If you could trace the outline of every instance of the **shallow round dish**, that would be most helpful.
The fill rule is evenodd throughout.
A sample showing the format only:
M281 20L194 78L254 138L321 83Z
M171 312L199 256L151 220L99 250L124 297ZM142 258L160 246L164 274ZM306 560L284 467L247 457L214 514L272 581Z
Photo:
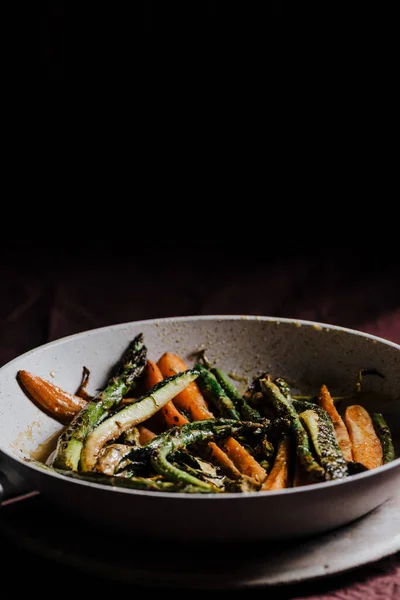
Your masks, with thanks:
M324 382L334 395L344 395L354 390L357 373L364 369L377 370L383 377L365 377L364 387L373 392L368 410L385 414L398 451L400 434L400 345L359 331L322 323L264 316L213 315L156 319L114 325L83 332L37 347L0 368L0 471L21 476L57 506L110 530L131 535L180 540L223 541L250 541L295 538L325 532L346 524L366 514L390 498L400 483L400 458L370 471L337 480L278 491L216 494L182 494L133 490L74 480L41 469L26 461L40 446L61 432L62 426L34 405L22 391L16 379L18 370L27 370L53 382L64 390L74 393L80 383L83 366L92 372L88 392L94 393L103 385L110 367L118 361L129 343L137 333L143 333L149 357L156 361L165 350L177 353L190 365L194 364L196 352L204 348L208 358L222 369L248 378L266 372L283 377L303 393L315 394Z

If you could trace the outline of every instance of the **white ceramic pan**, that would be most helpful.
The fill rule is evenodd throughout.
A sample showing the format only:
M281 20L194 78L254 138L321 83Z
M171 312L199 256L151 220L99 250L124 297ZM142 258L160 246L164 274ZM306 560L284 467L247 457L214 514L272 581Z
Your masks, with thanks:
M165 350L177 353L191 366L194 362L194 353L205 347L209 359L222 369L249 378L267 371L275 377L281 376L304 393L315 394L324 382L334 395L346 394L354 390L357 373L364 369L375 369L384 377L366 377L363 385L377 395L368 409L383 413L390 426L398 453L400 433L400 347L394 343L357 331L325 324L268 317L219 315L211 316L169 318L119 324L80 333L38 347L11 361L0 369L0 469L11 485L15 477L50 499L58 510L75 514L108 529L135 536L212 541L225 540L268 540L312 535L344 525L366 514L387 500L400 483L400 458L370 471L337 480L278 491L216 494L184 494L143 491L106 486L97 483L73 480L37 467L25 460L37 455L39 449L62 430L60 423L47 415L28 398L21 388L16 378L18 370L26 370L51 381L66 391L74 393L80 384L83 366L90 370L91 376L88 392L94 393L104 385L111 367L118 362L129 343L139 332L143 333L149 357L156 361Z

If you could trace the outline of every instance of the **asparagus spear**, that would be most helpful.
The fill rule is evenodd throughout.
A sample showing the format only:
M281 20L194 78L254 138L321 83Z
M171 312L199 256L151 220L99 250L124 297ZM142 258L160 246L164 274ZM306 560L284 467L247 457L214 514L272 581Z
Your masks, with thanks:
M211 364L203 353L202 358L206 367L214 376L227 395L232 401L236 409L239 413L241 419L248 421L258 422L262 421L262 416L256 409L251 407L223 370Z
M391 433L391 431L382 414L380 413L373 413L371 416L374 428L379 439L381 443L383 452L382 463L385 464L395 459L396 455Z
M200 363L197 363L194 368L200 372L198 383L201 391L209 402L216 406L221 416L225 418L240 420L240 415L235 406L233 401L226 393L224 389L217 380L213 373L210 372L205 366Z
M169 481L158 475L152 477L124 476L107 475L96 471L86 472L81 472L55 468L55 467L46 465L36 460L29 461L41 468L58 474L70 478L80 481L84 481L101 484L117 488L119 487L124 488L136 489L148 491L180 492L191 493L199 491L197 487L187 486Z
M100 392L83 408L76 414L67 428L59 437L53 459L52 464L55 468L77 471L79 465L82 447L88 435L101 421L107 417L109 412L120 404L127 392L135 387L136 381L143 371L146 364L147 349L143 342L143 334L140 333L135 337L122 357L117 373L109 380L105 388Z

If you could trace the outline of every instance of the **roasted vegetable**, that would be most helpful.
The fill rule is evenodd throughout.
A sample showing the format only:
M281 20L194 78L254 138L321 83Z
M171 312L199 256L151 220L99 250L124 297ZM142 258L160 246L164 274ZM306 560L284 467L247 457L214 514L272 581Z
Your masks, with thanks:
M80 468L84 471L90 471L95 467L97 459L101 450L106 443L117 438L125 431L135 425L148 419L158 411L163 406L172 400L176 394L182 390L199 376L199 372L193 368L186 371L164 379L155 386L135 402L120 409L104 420L96 427L92 431L85 440L81 453Z
M206 401L203 395L200 391L197 381L194 381L181 392L175 396L173 403L184 416L190 421L200 420L214 417L208 406ZM164 377L170 377L189 368L187 364L176 354L169 352L165 352L156 363Z
M189 422L187 418L179 412L172 400L160 408L159 415L160 419L159 420L162 429L185 424ZM147 391L164 379L164 377L158 365L152 360L148 359L146 368L144 374L144 385ZM183 371L188 370L186 364Z
M371 417L374 428L378 438L379 438L382 448L382 463L385 464L392 461L396 458L396 455L391 433L390 429L387 424L382 414L383 413L372 413Z
M108 382L105 388L77 413L67 428L59 437L52 465L57 468L74 470L78 469L84 442L92 430L103 420L108 416L109 412L120 404L129 390L136 385L136 381L142 373L146 363L147 349L143 342L143 334L138 334L131 343L123 356L117 372Z
M215 408L220 416L224 418L240 420L240 415L233 401L226 393L223 387L219 383L214 375L205 366L200 363L196 363L195 368L199 371L200 375L198 382L199 388L208 402L210 404Z
M172 453L187 447L195 443L224 438L241 433L246 432L262 431L262 427L266 427L267 423L262 425L229 419L209 419L207 423L208 427L196 427L196 423L188 424L178 428L174 428L170 431L170 435L164 437L162 441L152 453L151 458L151 463L156 472L162 475L167 479L173 481L197 486L205 491L212 492L217 492L221 490L212 484L199 479L171 464L169 457Z
M315 452L321 465L325 471L325 480L338 479L348 476L346 461L337 440L332 422L330 418L324 418L314 410L307 410L300 413L299 417L309 434L312 441Z
M260 414L257 410L250 406L243 396L232 382L227 374L221 369L210 363L203 352L202 357L201 357L206 367L215 377L224 392L231 400L236 410L240 415L240 419L255 422L259 422L263 420Z
M346 461L352 461L353 457L352 452L352 446L349 434L346 426L341 416L336 408L332 397L326 385L322 385L318 397L318 403L329 415L332 420L337 440Z
M198 493L202 491L197 487L182 484L166 480L162 477L158 475L151 477L130 477L107 475L95 471L87 472L82 472L60 469L42 463L31 459L30 462L43 469L55 472L68 478L72 478L76 480L91 482L108 486L135 489L149 491L187 493Z
M360 405L351 405L346 408L345 413L345 422L348 430L352 445L353 460L363 465L369 469L373 469L383 464L383 452L380 440L376 433L371 417L366 409Z
M51 382L25 370L20 370L16 376L27 394L47 413L63 424L68 424L79 411L86 406L87 401L80 396L66 392Z
M276 454L272 468L260 489L263 491L282 489L290 486L291 440L289 436L285 436L279 441Z

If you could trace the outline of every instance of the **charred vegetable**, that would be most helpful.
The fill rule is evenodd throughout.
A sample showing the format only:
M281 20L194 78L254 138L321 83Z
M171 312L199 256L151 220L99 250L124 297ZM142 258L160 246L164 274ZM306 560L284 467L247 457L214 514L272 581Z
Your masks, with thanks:
M193 368L186 371L162 380L144 395L135 402L120 409L104 420L96 427L92 431L88 436L82 448L80 466L83 471L90 471L95 467L97 459L101 450L106 443L117 438L124 432L131 428L135 425L148 419L153 415L163 406L173 399L175 395L181 391L199 376L199 372Z
M318 482L324 480L326 476L325 470L314 458L310 444L309 437L305 429L291 400L284 395L273 381L266 377L260 380L261 388L265 396L266 400L270 402L275 410L277 416L287 420L288 426L295 440L295 451L298 458L311 480Z
M248 404L244 397L232 382L227 374L221 369L211 364L204 353L202 355L202 359L206 367L214 376L226 394L232 401L241 419L254 422L259 422L263 420L259 412Z
M392 461L396 458L396 455L391 433L390 429L381 413L373 413L371 416L374 428L377 435L380 441L382 448L383 455L382 458L382 463L385 464Z
M221 417L231 419L240 419L240 415L233 401L227 394L216 378L205 366L200 363L196 363L195 368L199 371L200 375L198 382L201 391L205 397L218 411Z
M329 480L342 478L348 475L347 465L341 449L337 441L333 424L330 418L325 418L314 409L305 411L300 413L299 417L309 434L320 463L325 471L325 479Z
M247 422L241 422L236 420L224 419L209 419L207 423L208 427L198 427L197 422L189 424L170 430L170 435L164 437L161 443L152 453L151 460L152 465L156 472L162 475L167 479L173 481L197 486L205 491L213 493L218 492L219 488L196 477L185 471L174 466L171 462L169 458L175 451L181 450L193 444L201 442L220 439L246 432L260 432L267 427L267 421L264 425Z
M117 373L109 381L105 388L77 413L59 439L57 445L53 463L54 467L63 469L78 470L83 445L90 432L103 420L108 416L109 412L121 403L126 393L134 387L146 364L147 349L143 342L143 334L138 334L131 343L124 355Z

